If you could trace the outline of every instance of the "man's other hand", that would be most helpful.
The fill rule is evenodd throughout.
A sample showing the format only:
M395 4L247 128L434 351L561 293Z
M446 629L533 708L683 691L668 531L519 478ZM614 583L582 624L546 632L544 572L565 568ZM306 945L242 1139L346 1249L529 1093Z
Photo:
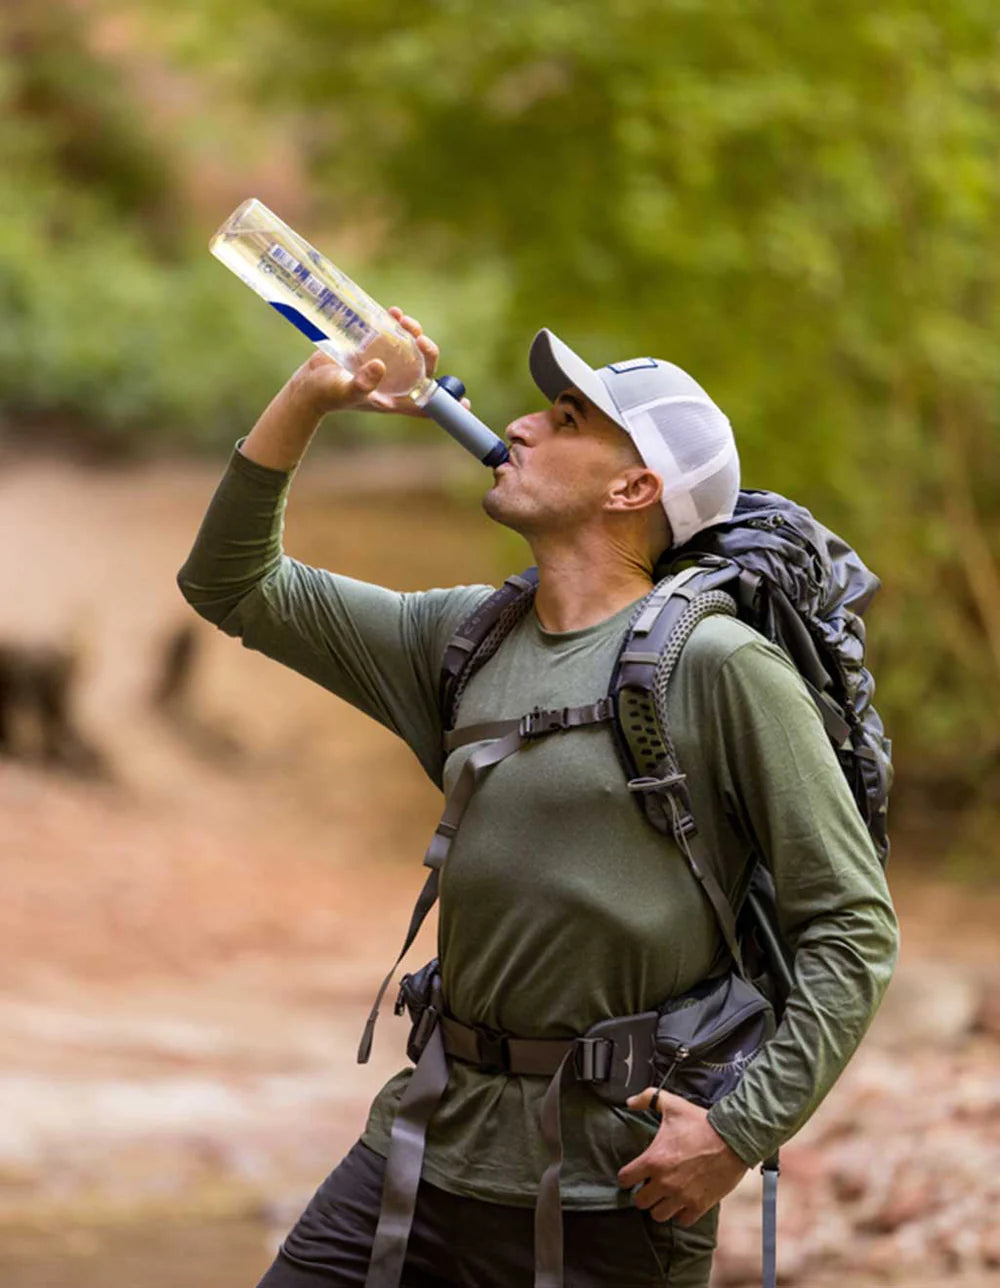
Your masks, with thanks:
M676 1095L660 1090L656 1101L661 1123L656 1135L646 1150L623 1167L618 1174L619 1185L626 1189L640 1185L634 1196L636 1207L649 1210L654 1219L661 1222L673 1219L683 1226L690 1226L733 1190L748 1169L744 1162L709 1124L707 1111ZM629 1108L639 1110L650 1108L655 1089L647 1088L625 1102Z

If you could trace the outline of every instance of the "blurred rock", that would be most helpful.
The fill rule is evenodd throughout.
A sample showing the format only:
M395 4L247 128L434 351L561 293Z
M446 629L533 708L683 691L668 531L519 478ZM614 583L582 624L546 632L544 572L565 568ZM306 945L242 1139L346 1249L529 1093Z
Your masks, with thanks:
M975 971L958 963L921 959L901 961L870 1031L868 1041L890 1050L914 1050L924 1043L939 1049L965 1041L973 1030L980 1008L980 985Z
M917 1175L912 1177L903 1177L894 1185L885 1200L878 1209L861 1227L872 1233L892 1233L901 1226L918 1219L930 1211L937 1197L937 1186L929 1177Z

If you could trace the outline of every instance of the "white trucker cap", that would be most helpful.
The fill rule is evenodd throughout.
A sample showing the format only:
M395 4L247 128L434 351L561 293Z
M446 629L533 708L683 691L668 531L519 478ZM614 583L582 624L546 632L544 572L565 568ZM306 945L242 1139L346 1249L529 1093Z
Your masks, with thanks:
M672 530L673 545L680 546L701 529L733 516L740 485L739 457L729 419L693 378L675 364L646 357L613 363L594 370L547 328L535 335L529 354L529 369L536 384L551 402L572 385L630 435L644 463L663 479L662 503Z

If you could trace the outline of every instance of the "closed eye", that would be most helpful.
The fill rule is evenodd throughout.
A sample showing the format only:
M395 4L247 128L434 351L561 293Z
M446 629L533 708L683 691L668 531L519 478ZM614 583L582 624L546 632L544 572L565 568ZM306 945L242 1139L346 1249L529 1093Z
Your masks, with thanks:
M581 421L586 420L586 409L580 400L573 394L569 392L563 392L555 401L554 405L563 418L559 423L559 427L567 426L575 429L579 427Z

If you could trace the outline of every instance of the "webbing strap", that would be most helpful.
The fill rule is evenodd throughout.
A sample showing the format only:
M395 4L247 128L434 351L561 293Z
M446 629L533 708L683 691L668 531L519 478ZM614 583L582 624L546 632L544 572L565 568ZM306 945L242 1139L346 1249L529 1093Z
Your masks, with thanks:
M844 718L840 709L834 700L818 688L803 674L802 679L820 713L827 735L838 749L850 738L851 728Z
M547 709L536 708L522 716L506 720L486 722L461 727L445 732L444 747L447 752L469 743L505 737L517 729L525 740L555 732L610 721L615 713L610 697L604 697L593 703L579 706Z
M762 1164L763 1191L762 1204L762 1288L776 1288L777 1192L780 1167L777 1153Z
M437 898L439 877L436 866L429 874L414 906L409 927L400 953L382 982L378 991L364 1028L357 1056L357 1062L366 1063L370 1056L375 1026L384 994L399 963L412 944L427 914Z
M679 807L675 798L672 794L669 798L675 839L685 858L692 873L699 882L713 909L720 930L740 975L744 975L742 953L737 939L735 917L732 907L710 867L699 863L695 857L681 823Z
M521 722L518 718L509 720L488 722L447 731L444 736L444 747L446 752L450 752L458 747L477 741L483 741L503 737L519 728Z
M392 1126L383 1184L381 1207L364 1288L396 1288L400 1281L414 1215L425 1146L427 1125L448 1083L448 1068L439 1025L436 1024L400 1100Z
M558 731L611 721L614 705L605 697L594 703L579 706L533 711L515 720L500 722L506 733L474 751L465 762L426 852L423 864L433 869L418 897L402 949L382 982L367 1020L359 1046L357 1061L364 1064L369 1059L376 1024L383 997L397 967L415 938L438 895L438 872L445 862L459 825L480 778L488 770L521 748L525 742ZM484 728L497 728L497 721L489 725L473 726L460 732L470 735L466 741L483 741L491 735L479 733Z
M464 1024L449 1016L442 1015L439 1020L446 1054L485 1069L512 1075L549 1076L557 1072L564 1057L577 1047L579 1039L528 1039L486 1033L483 1029Z
M704 566L696 564L671 577L666 578L660 582L649 596L639 617L632 627L631 632L633 636L647 635L658 618L663 607L670 598L680 596L686 599L690 599L690 591L683 591L684 584L705 573ZM628 660L627 654L622 660Z
M541 1134L548 1153L549 1161L540 1181L534 1216L535 1271L533 1288L563 1288L563 1229L560 1192L560 1175L563 1158L560 1105L563 1089L576 1077L571 1052L567 1052L551 1080L542 1101L540 1112Z
M424 862L439 868L445 862L455 834L481 775L508 756L520 749L524 741L517 726L510 733L474 751L465 762L428 848Z

